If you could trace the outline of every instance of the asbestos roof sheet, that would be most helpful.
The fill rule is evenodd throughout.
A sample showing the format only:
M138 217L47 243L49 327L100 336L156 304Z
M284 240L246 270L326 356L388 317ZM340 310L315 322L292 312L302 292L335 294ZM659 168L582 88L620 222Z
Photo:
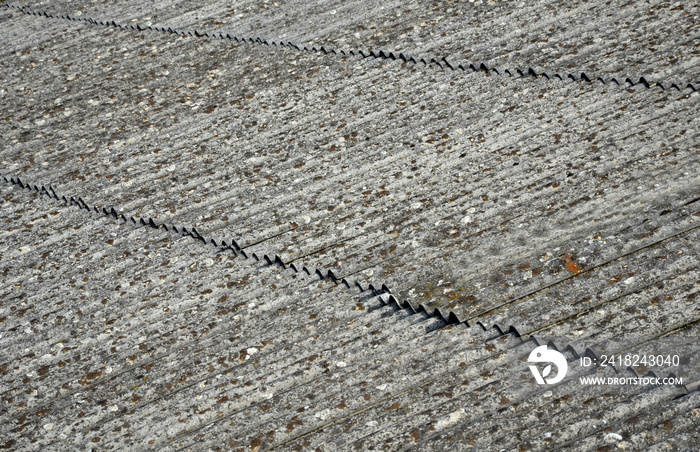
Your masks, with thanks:
M362 49L402 53L419 58L446 58L456 64L484 63L501 71L518 69L578 76L583 72L593 79L601 77L607 80L645 77L649 83L661 82L665 85L700 82L697 63L700 34L696 26L700 11L700 5L692 2L632 1L618 0L604 3L580 1L455 1L427 3L390 0L382 2L348 1L207 2L175 1L158 1L155 5L131 1L117 1L108 3L57 1L50 4L29 1L23 4L53 13L113 19L149 25L219 31L231 31L244 35L355 50Z
M700 266L700 176L697 6L681 2L446 2L439 4L344 2L80 2L0 4L0 134L0 345L0 447L19 450L271 450L453 450L626 449L687 447L697 441L700 376ZM569 362L567 379L554 385L537 385L527 361L541 344L560 351ZM603 356L678 356L678 364L602 365ZM586 385L588 378L683 378L683 384Z

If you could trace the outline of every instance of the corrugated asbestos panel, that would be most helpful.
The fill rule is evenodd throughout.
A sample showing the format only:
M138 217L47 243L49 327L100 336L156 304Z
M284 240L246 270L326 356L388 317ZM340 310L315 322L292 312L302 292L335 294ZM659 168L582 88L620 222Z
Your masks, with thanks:
M39 195L28 189L3 186L4 211L9 212L3 228L3 350L3 363L3 401L7 420L2 427L3 443L22 451L44 446L60 450L92 445L119 449L168 444L206 426L237 421L241 412L266 412L276 397L295 401L308 391L323 395L321 415L311 417L318 424L348 408L394 394L433 374L437 376L467 360L483 359L498 349L484 343L494 333L465 327L440 329L444 322L387 305L370 294L358 297L356 291L272 266L257 268L254 260L238 257L195 239L107 217ZM297 408L275 404L281 419ZM353 391L359 393L355 401L348 397Z
M442 329L445 322L388 305L370 293L365 295L276 266L265 266L197 239L110 217L15 185L2 188L3 209L9 213L3 227L3 315L5 351L15 359L3 365L3 401L9 418L2 431L4 442L20 450L39 445L60 450L91 445L110 449L164 447L192 449L316 445L332 450L343 445L367 448L369 438L383 438L451 447L458 441L473 441L461 424L473 425L476 433L483 431L492 412L498 425L503 423L503 407L509 407L515 424L528 421L529 410L515 409L525 403L551 414L550 397L574 425L555 438L569 442L595 431L599 423L588 418L616 404L618 416L634 416L634 406L643 411L686 393L684 388L653 389L633 386L619 390L563 385L550 389L535 385L523 363L535 345L494 329L469 328L462 324ZM655 342L652 353L679 353L688 359L682 376L697 380L700 373L691 365L698 360L695 326L691 325ZM588 348L610 342L595 329L579 330L579 342L565 352L572 366L570 378L586 375L618 375L612 368L574 368L586 337ZM649 352L651 348L633 349L664 333L644 328L645 333L617 331L627 342L605 352ZM636 369L638 374L668 375L668 369ZM671 307L675 292L668 287L662 305ZM443 431L453 428L460 433L451 442ZM606 442L604 435L593 436L596 445ZM107 299L93 296L110 288ZM538 439L519 438L525 445ZM689 288L680 285L680 296Z
M461 320L470 319L501 304L693 228L697 221L698 177L687 168L698 163L696 94L582 85L578 82L503 79L478 73L454 73L402 64L272 48L264 44L235 46L226 39L199 39L159 33L114 30L88 24L78 39L57 39L44 52L57 57L38 62L48 67L24 77L34 89L8 98L8 121L19 119L20 127L7 131L12 144L2 151L10 173L40 184L49 181L65 196L81 196L88 204L166 224L193 226L204 235L232 240L250 255L275 257L298 268L331 270L337 278L391 290L400 300L455 312ZM85 45L95 55L93 60L74 59L62 87L50 82ZM17 58L4 64L16 68L30 63ZM138 55L144 64L127 64ZM244 50L247 59L233 57ZM144 39L153 47L143 51Z
M660 82L666 87L700 82L697 47L700 43L700 33L696 25L700 6L694 2L632 1L618 0L604 3L581 1L454 1L429 3L414 1L340 1L312 2L297 0L274 2L212 2L170 1L153 4L130 1L111 2L107 5L99 2L53 2L49 5L33 1L16 3L55 13L88 16L106 16L110 19L143 24L228 32L267 39L288 40L308 45L358 50L370 50L402 53L417 58L446 58L454 65L484 64L501 72L521 70L580 77L583 71L591 80L600 77L607 81L615 78L622 83L629 77L636 83L642 76L650 83Z
M442 376L413 383L399 394L320 422L314 418L326 416L326 411L315 411L333 404L317 398L300 388L272 405L266 413L287 412L286 417L276 414L272 421L264 422L267 415L256 413L236 419L236 423L221 422L182 442L190 450L206 447L223 449L220 438L236 436L234 446L279 446L291 450L370 450L384 447L395 450L417 444L430 450L437 449L455 450L470 445L487 451L507 442L515 451L520 446L529 447L528 443L543 429L562 429L550 440L561 445L591 435L602 429L600 417L612 423L668 403L676 396L695 409L697 401L696 394L686 395L684 390L667 386L654 388L629 386L622 389L598 386L561 385L553 389L535 385L531 377L513 368L512 362L524 362L534 346L528 343L497 352L491 359L479 362L465 362L449 372L445 366ZM609 377L634 374L624 372L620 374L609 368L582 371L571 366L567 378L586 376ZM593 439L597 446L606 445L605 433ZM355 392L351 386L343 391L351 401ZM688 430L687 424L678 426L676 434ZM639 431L636 427L626 429L625 434ZM489 344L496 349L502 345L497 341ZM307 424L315 421L320 431ZM290 408L303 406L304 410L294 411ZM342 406L354 407L343 400ZM350 386L353 379L346 377Z
M122 425L138 407L153 407L168 399L185 403L196 419L198 398L180 393L188 388L198 390L225 381L240 392L236 398L227 386L221 389L244 405L262 389L253 375L264 356L263 376L285 387L290 364L295 370L306 361L306 353L327 360L334 355L333 349L316 342L318 329L341 338L355 334L346 323L360 321L369 328L371 317L364 314L369 299L355 295L357 291L254 262L194 239L97 215L37 195L26 189L4 186L3 211L8 213L3 225L2 320L3 442L24 451L42 445L68 449L100 442L94 438L113 432L103 425L116 422ZM134 426L145 447L144 428L162 430L164 424L136 416L147 424ZM117 441L105 436L104 443Z
M688 83L697 79L697 5L652 2L442 3L431 6L401 3L227 2L159 2L155 5L120 3L22 2L1 8L0 131L5 140L0 152L0 340L1 410L0 446L17 449L355 450L419 448L423 450L538 450L549 447L594 450L684 447L697 439L699 367L698 320L700 206L698 94ZM541 343L559 349L568 360L568 380L555 386L537 386L527 366L528 355ZM583 367L579 359L619 354L679 354L682 366ZM586 386L579 377L683 377L683 386Z

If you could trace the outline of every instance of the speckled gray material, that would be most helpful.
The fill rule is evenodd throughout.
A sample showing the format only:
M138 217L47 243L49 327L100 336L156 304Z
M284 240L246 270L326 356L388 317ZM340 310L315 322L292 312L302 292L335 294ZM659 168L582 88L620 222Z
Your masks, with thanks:
M700 378L700 266L700 164L696 5L653 2L567 3L453 2L427 7L403 3L229 2L83 3L61 2L0 4L0 131L4 139L0 152L0 447L19 450L382 450L539 450L558 446L573 450L680 449L697 442ZM538 386L526 365L529 354L542 343L562 351L570 364L566 380L553 386ZM679 354L681 366L581 367L579 359L619 354ZM614 387L578 384L584 376L681 377L683 385Z
M221 2L163 1L154 5L122 0L108 3L59 1L49 3L32 1L12 3L58 14L68 14L153 25L227 32L348 49L366 49L408 53L418 57L446 57L456 64L482 63L502 70L519 68L526 72L529 68L552 73L588 73L590 77L645 77L651 82L700 82L697 48L700 42L697 23L700 18L700 6L693 2L648 0L635 2L619 0L608 3L575 1L455 1L427 3L398 1L368 2L359 0L312 2L298 0L271 2Z

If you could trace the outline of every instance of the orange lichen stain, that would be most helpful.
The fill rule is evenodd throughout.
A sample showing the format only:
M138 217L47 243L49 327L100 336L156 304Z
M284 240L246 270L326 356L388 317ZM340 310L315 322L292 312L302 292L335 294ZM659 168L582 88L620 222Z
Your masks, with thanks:
M580 273L581 269L580 268L574 261L567 263L566 266L567 269L574 274L576 274Z
M570 254L564 255L564 259L566 263L566 267L571 273L576 274L580 274L581 270L580 266L575 262Z

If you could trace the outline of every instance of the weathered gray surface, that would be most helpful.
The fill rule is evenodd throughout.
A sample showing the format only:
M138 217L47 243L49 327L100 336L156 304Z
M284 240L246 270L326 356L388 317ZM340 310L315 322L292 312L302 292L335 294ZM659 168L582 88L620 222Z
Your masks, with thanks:
M233 239L250 254L276 256L298 268L332 267L335 276L364 284L385 284L400 298L432 306L446 306L466 320L509 299L561 280L567 254L588 269L692 227L699 191L696 173L675 170L678 165L698 165L698 96L636 88L634 95L620 88L584 87L575 82L519 81L404 67L398 63L350 59L245 45L246 61L233 57L241 49L226 41L156 36L154 57L170 63L162 67L109 62L107 72L73 90L74 80L66 80L59 97L56 83L47 83L69 63L77 77L90 75L95 62L61 49L59 62L24 78L34 88L26 94L40 106L53 105L53 111L35 111L30 100L15 104L27 119L15 132L8 131L13 145L2 153L11 173L38 183L53 182L58 191L98 206L114 206L123 214L152 218L157 223L195 225L201 233ZM81 39L103 42L94 58L111 59L126 37L146 40L143 34L89 27ZM29 124L61 129L56 138L21 130ZM34 163L26 164L25 153L34 152ZM305 75L288 77L299 66ZM170 91L183 98L175 106ZM27 65L19 56L14 67ZM450 105L464 106L447 114ZM591 133L592 120L601 128ZM76 157L73 144L84 150Z
M46 7L52 18L16 8L0 8L4 45L0 53L2 220L0 236L1 445L18 449L266 449L272 447L311 449L515 449L681 446L696 436L700 356L698 321L700 210L699 94L684 84L648 87L637 80L696 80L698 32L692 6L676 5L648 15L650 5L577 4L569 9L547 4L450 5L459 18L430 21L442 13L409 9L384 20L382 34L370 33L380 7L396 12L397 5L345 4L284 3L277 5L159 3L149 10L134 2L80 4L56 2ZM685 386L648 388L578 385L578 376L633 371L575 366L586 350L595 355L617 353L679 354L682 367L635 368L637 375L681 376ZM226 32L229 25L237 33L342 48L368 47L449 56L454 65L373 58L215 36L191 36L185 30ZM525 362L535 344L529 336L567 351L571 374L557 387L536 386ZM607 83L503 75L503 66L574 72L599 72ZM498 66L500 74L458 70L459 54ZM479 25L496 36L465 46L464 36ZM497 24L509 13L514 23L529 27L526 39ZM120 29L148 22L184 32ZM633 87L608 82L627 70L636 75ZM544 39L561 42L560 54L536 50ZM577 28L598 24L596 34L583 42ZM644 38L653 30L674 52ZM272 18L290 11L286 24ZM320 9L337 9L329 21ZM89 15L103 23L75 21ZM614 21L631 23L622 33Z
M386 1L380 2L350 1L309 2L297 0L273 2L220 2L203 4L191 1L165 1L152 5L134 1L98 2L53 2L49 5L34 1L16 3L55 13L104 18L136 23L232 32L239 34L336 48L382 50L422 57L448 58L454 64L484 63L501 71L518 69L579 76L584 71L591 78L617 78L621 83L629 76L635 81L644 76L650 83L663 81L664 85L699 82L698 59L700 5L693 2L639 1L586 2L580 1L530 1L424 2Z

